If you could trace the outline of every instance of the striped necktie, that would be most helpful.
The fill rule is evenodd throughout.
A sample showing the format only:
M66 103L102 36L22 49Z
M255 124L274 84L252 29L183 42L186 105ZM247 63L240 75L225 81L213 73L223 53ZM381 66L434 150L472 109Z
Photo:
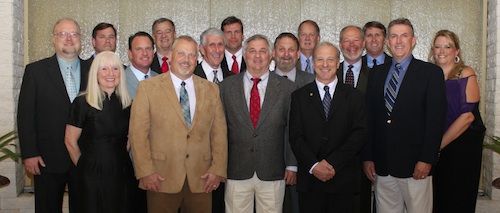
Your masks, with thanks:
M396 63L395 68L392 73L392 76L387 86L384 98L385 100L385 107L386 105L388 115L390 116L392 112L393 108L397 95L397 88L399 80L399 75L401 70L401 66L400 63Z

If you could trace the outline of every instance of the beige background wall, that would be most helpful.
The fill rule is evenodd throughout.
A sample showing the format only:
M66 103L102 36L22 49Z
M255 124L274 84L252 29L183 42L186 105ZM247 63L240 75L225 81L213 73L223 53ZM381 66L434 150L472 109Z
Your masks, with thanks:
M431 0L353 0L349 1L337 0L257 0L250 1L234 0L193 0L189 1L173 0L166 1L154 0L143 0L139 1L127 0L29 0L28 5L28 63L54 54L50 38L53 24L58 19L65 17L73 18L80 23L82 30L84 47L81 56L87 59L93 52L91 41L91 31L98 22L109 22L115 25L118 31L118 52L125 64L129 64L126 53L128 36L140 30L151 33L151 25L154 20L160 17L170 18L175 22L178 36L186 34L194 37L198 40L199 34L209 27L219 28L222 20L229 15L235 15L244 22L244 30L247 37L257 33L265 34L273 41L278 34L285 31L296 33L298 24L305 19L311 19L317 21L321 29L322 40L329 41L338 44L339 31L346 25L357 25L361 27L368 21L377 20L386 25L394 18L403 17L409 18L414 25L417 37L417 45L414 53L417 58L426 60L432 35L440 29L448 29L457 33L461 39L465 61L481 73L481 66L482 0L443 0L439 1Z

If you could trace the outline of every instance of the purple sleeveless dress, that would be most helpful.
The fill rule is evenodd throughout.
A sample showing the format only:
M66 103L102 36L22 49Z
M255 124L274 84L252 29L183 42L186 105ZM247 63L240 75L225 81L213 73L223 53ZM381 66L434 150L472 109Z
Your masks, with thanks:
M445 130L447 130L456 119L463 113L472 112L475 119L466 131L442 150L436 166L433 178L434 182L434 204L435 212L469 212L473 213L475 210L481 167L482 149L482 145L485 129L480 116L478 107L479 103L468 103L466 100L466 90L467 82L469 77L446 80L446 88L448 107Z

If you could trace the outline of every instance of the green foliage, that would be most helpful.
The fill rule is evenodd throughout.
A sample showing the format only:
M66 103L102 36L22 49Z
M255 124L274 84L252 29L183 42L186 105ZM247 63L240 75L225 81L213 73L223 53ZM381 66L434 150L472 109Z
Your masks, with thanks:
M16 147L14 140L17 139L17 134L14 132L16 131L12 131L0 137L0 152L4 154L1 156L0 157L0 161L9 158L15 161L16 161L19 159L20 155L19 153L16 153L10 150L9 147L9 146Z
M491 139L492 142L490 143L485 143L484 142L483 147L490 149L495 152L499 154L500 154L500 137L498 136L486 136Z

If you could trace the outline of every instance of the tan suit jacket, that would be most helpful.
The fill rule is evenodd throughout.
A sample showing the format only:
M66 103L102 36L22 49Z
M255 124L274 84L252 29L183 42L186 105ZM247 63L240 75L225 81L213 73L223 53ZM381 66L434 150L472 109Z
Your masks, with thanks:
M196 108L191 127L187 127L172 81L171 74L163 74L156 77L150 78L140 82L132 105L129 135L131 145L136 177L140 179L149 175L156 173L165 178L161 183L159 192L168 193L176 193L181 192L186 176L192 193L202 193L206 180L199 177L208 172L225 178L227 173L227 128L219 92L218 86L194 75L193 78L196 96ZM144 189L144 185L141 179L139 186Z

